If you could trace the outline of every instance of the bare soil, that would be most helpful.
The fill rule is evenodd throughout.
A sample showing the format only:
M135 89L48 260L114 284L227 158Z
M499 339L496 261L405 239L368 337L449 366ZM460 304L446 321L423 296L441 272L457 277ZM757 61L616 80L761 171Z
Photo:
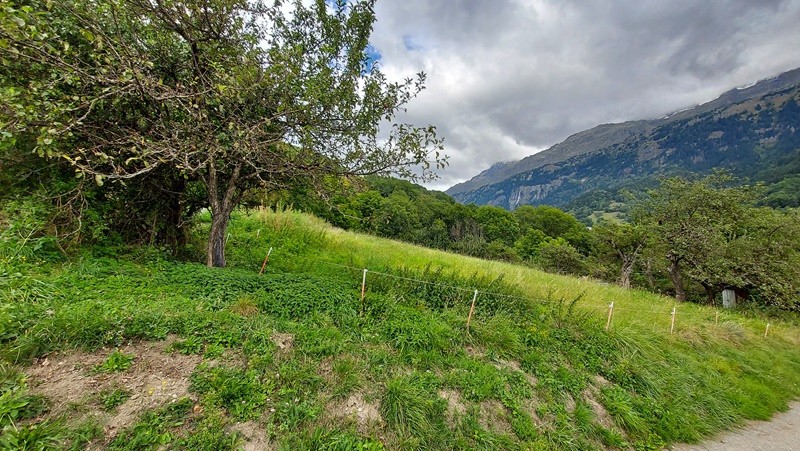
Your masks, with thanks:
M338 418L351 419L355 421L360 431L367 431L371 425L382 422L383 421L378 408L376 405L366 401L362 393L354 393L345 400L328 407L329 415L334 418Z
M267 436L265 428L257 422L249 421L242 423L237 423L231 427L231 430L240 433L245 440L243 447L243 451L268 451L276 449L275 445L270 442Z
M292 334L278 333L276 332L271 335L271 339L278 348L279 352L284 353L288 353L292 349L294 338Z
M135 356L132 365L127 370L115 373L97 373L92 370L105 360L113 349L104 349L91 353L77 351L52 354L25 369L32 393L45 396L52 404L47 416L53 418L73 410L87 412L105 425L106 440L112 438L118 431L132 425L141 413L188 396L189 377L202 358L198 356L166 352L167 348L175 341L173 337L165 341L136 343L120 348L120 352ZM129 391L131 396L113 412L104 412L98 394L118 388Z
M494 432L504 434L509 434L513 433L507 412L504 406L498 400L487 400L480 403L479 409L480 417L479 424L485 429Z
M447 416L451 423L459 416L464 415L467 409L459 393L453 390L440 390L438 393L439 396L447 401L448 405L447 412Z

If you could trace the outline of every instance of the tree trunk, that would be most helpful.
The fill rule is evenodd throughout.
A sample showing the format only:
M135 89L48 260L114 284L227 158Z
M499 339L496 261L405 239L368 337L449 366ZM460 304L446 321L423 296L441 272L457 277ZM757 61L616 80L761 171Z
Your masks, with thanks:
M686 293L683 285L683 281L679 266L679 259L671 257L668 258L670 262L669 269L669 276L674 286L675 292L675 296L677 300L682 302L686 301Z
M631 277L634 267L634 261L627 261L623 260L618 284L625 289L631 289Z
M212 216L211 227L209 235L207 251L207 267L226 267L225 250L225 246L226 232L230 216L230 213L225 213L224 208L217 211L212 210L211 214Z
M188 240L188 230L185 225L186 215L184 204L184 199L186 191L186 180L182 177L177 177L170 183L168 196L170 196L164 212L164 216L165 230L163 239L165 243L171 250L173 256L177 256L185 247Z
M712 285L704 282L701 282L701 284L705 290L707 295L707 298L709 305L714 305L715 301L716 291Z
M227 185L224 190L219 183L219 174L215 165L215 161L212 157L209 161L208 173L206 182L208 193L212 220L207 249L207 267L226 267L225 250L226 233L231 213L237 202L237 186L241 169L241 164L237 165L227 179Z
M656 287L655 279L653 274L652 263L651 259L647 258L645 261L645 275L649 289L652 291L654 291Z

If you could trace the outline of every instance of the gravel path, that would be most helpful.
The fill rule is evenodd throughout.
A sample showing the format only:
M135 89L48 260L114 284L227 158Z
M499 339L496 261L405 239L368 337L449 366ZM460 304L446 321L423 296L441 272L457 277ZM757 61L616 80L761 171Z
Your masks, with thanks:
M776 414L770 422L758 421L751 421L741 429L728 432L697 445L679 445L671 448L676 451L800 451L800 402L794 402L789 405L790 409L786 412Z

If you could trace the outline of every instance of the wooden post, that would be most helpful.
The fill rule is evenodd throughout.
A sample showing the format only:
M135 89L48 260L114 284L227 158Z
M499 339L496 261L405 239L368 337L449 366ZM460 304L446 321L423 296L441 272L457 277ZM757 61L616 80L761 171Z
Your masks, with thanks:
M471 319L473 315L476 301L478 292L477 288L474 292L474 295L472 301L470 310L468 315L467 326L467 331L469 331L470 323L471 323Z
M719 310L716 310L715 315L715 325L718 325L719 315Z
M614 305L614 303L613 300L609 306L609 309L606 327L605 326L605 330L609 330L611 324L613 311Z
M366 281L366 277L368 270L364 268L363 273L362 279L361 298L362 307L363 309L364 298L365 300Z
M676 312L676 307L673 307L673 309L671 315L671 319L670 334L673 334L674 332L674 328Z
M765 339L768 335L768 334L770 327L770 323L767 323L764 336Z
M273 249L274 248L270 247L267 253L259 273L259 275L263 275L263 273L265 269L269 259L271 253Z

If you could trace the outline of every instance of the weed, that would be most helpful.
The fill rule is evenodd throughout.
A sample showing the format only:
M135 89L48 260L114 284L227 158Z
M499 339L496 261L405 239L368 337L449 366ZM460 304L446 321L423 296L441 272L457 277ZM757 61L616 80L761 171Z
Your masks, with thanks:
M4 427L0 436L0 448L12 450L28 451L53 450L62 449L65 439L63 426L58 422L44 421L39 423L19 425L9 425Z
M94 419L84 421L73 428L65 432L65 440L69 445L67 449L71 451L78 451L88 449L90 443L103 437L104 433L103 427Z
M509 316L501 314L488 318L484 323L479 323L474 326L475 341L492 350L500 356L513 358L517 356L524 350L524 345L520 333L518 322Z
M27 385L25 376L12 367L4 365L0 365L0 406L0 429L9 427L15 429L14 425L21 421L36 418L49 410L48 401L42 396L28 394Z
M362 384L362 376L365 370L361 362L351 357L344 357L335 359L332 365L332 369L334 377L332 395L336 398L344 398L357 388Z
M307 400L298 398L294 398L277 404L272 419L278 427L278 431L288 431L295 430L303 424L316 418L321 411L320 407Z
M130 368L135 357L124 353L119 350L115 350L100 364L95 367L93 371L100 373L122 372Z
M767 418L800 392L800 359L797 352L796 319L790 316L764 340L760 314L727 312L718 326L707 326L714 313L701 307L683 306L680 335L664 335L672 304L657 296L538 272L524 267L467 258L327 228L316 219L297 212L235 213L231 226L229 269L208 269L204 265L171 261L158 249L110 247L87 249L73 261L53 260L49 266L30 263L46 254L13 245L0 250L0 302L0 357L16 363L62 349L116 347L132 340L161 340L173 333L179 337L172 350L216 360L228 349L240 349L245 362L241 368L201 365L193 373L191 390L198 394L204 412L189 413L192 403L186 400L148 413L111 444L111 448L233 449L239 438L226 432L228 420L261 420L283 449L380 449L378 438L336 426L320 408L328 395L341 400L359 389L377 395L386 425L381 434L387 448L524 449L653 448L677 441L695 441L746 418ZM22 373L0 364L0 421L18 446L83 447L98 438L99 424L33 423L48 408L45 399L29 395ZM600 427L583 396L589 388L614 420L616 426ZM106 371L125 371L132 357L115 350L99 367ZM366 302L360 303L361 272L329 265L322 260L399 276L368 273ZM438 396L439 390L456 390L463 405L458 415L446 415L447 401ZM487 426L486 404L502 413L502 427ZM480 290L469 335L465 322L474 289ZM604 331L605 313L610 300L616 301L612 331ZM124 394L111 391L96 404L118 405ZM265 249L275 247L266 274L258 276ZM293 337L292 344L272 342L279 332ZM536 391L536 425L529 410ZM320 362L330 362L330 370L319 371Z
M295 324L295 343L301 353L313 357L326 357L336 355L344 351L348 344L348 340L342 331L332 323L332 322L327 316L319 315L314 315L306 322L302 324Z
M131 392L123 388L116 388L112 390L107 389L99 393L99 399L102 406L105 411L112 411L125 402L131 396Z
M193 426L188 434L175 440L174 448L195 451L220 451L241 449L239 446L241 439L238 433L230 433L225 430L226 423L224 415L220 412L213 409L208 409L205 413L204 417Z
M393 379L387 383L380 405L381 414L388 424L401 434L419 437L428 441L434 441L446 434L446 428L444 421L446 408L444 400L436 395L433 391L424 387L424 380L412 376Z
M177 341L172 344L169 349L172 351L176 351L182 354L187 355L200 354L203 350L203 342L201 338L194 336L190 336L185 339Z
M618 387L606 387L601 390L602 400L604 405L616 422L626 430L637 436L647 436L650 431L645 421L641 417L634 406L633 401L628 393Z
M246 295L237 299L231 307L231 311L239 315L246 317L250 317L255 315L259 313L259 311L256 300L250 295Z
M125 450L156 449L172 442L174 438L172 430L185 424L193 404L189 398L182 398L178 402L170 404L154 411L149 411L142 415L141 419L133 426L119 433L109 445L108 450Z
M225 349L222 345L216 344L210 344L206 346L205 351L203 355L205 359L215 359L221 357L224 353Z
M449 325L440 321L433 315L427 314L423 311L413 307L395 306L389 312L381 329L384 335L391 344L400 351L410 350L415 351L429 351L448 352L460 341L459 336Z
M539 434L535 425L529 414L517 409L512 411L511 424L512 429L518 438L524 441L531 441L536 440Z
M291 450L304 449L326 451L380 451L384 450L383 444L379 441L373 438L365 438L352 431L343 431L318 427L310 431L290 435L283 441L281 449Z
M258 419L261 415L261 411L265 404L270 387L261 383L260 379L256 372L252 370L235 369L222 367L210 367L206 365L200 365L191 376L191 383L190 390L194 391L203 395L203 402L212 406L226 409L230 415L238 420L245 421L251 419Z

